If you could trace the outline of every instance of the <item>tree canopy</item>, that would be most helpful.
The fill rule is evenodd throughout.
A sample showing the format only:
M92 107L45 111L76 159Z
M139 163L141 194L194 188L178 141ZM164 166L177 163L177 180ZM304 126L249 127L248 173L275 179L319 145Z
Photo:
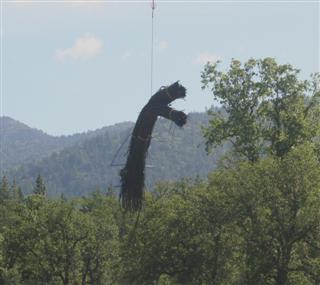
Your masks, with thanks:
M234 153L253 162L265 154L285 155L291 148L307 141L319 140L320 130L320 74L313 74L309 80L300 79L300 71L289 64L280 65L272 57L259 60L251 59L243 64L237 60L233 59L228 70L223 72L219 70L219 62L207 64L202 74L202 80L203 88L209 88L213 93L214 98L223 108L226 113L210 111L212 118L208 127L204 128L207 150L222 144L227 141L231 143Z

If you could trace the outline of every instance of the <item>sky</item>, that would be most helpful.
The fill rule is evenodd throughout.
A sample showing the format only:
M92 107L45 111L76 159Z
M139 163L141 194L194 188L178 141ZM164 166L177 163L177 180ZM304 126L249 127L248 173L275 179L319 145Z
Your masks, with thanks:
M1 27L1 51L2 55L1 68L1 115L8 116L53 135L66 135L94 129L124 121L135 121L141 109L151 96L151 1L143 1L41 0L25 1L2 0ZM153 92L178 80L187 88L187 100L172 104L175 108L189 112L203 112L213 104L213 97L210 92L201 90L201 73L207 61L221 60L221 68L227 68L232 58L244 61L250 58L274 57L280 63L289 63L300 69L302 78L308 78L310 74L320 70L319 48L319 1L182 1L158 0L154 13L154 49Z

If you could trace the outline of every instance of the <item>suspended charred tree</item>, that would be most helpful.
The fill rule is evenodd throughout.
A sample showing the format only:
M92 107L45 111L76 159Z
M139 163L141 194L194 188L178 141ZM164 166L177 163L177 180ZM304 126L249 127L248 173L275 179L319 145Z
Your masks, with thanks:
M185 113L173 109L169 107L170 103L179 98L184 98L186 95L186 89L177 82L167 87L163 87L155 94L151 98L147 104L145 105L140 113L134 128L131 138L127 160L125 167L120 171L121 181L121 193L122 205L125 209L134 211L140 209L142 204L145 173L145 164L147 153L151 140L152 132L158 116L161 116L173 121L177 126L182 127L186 123L187 117Z

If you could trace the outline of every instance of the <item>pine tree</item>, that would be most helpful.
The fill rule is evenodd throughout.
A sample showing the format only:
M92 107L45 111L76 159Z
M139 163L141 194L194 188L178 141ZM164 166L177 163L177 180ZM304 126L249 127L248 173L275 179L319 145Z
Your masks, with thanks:
M10 196L11 196L13 200L18 201L22 201L23 199L23 194L21 188L22 187L19 187L16 183L15 179L14 179L11 187L10 188Z
M9 198L9 186L8 181L6 176L3 176L2 179L0 187L0 202L3 202Z
M35 194L42 195L46 195L46 188L42 178L39 174L36 180L36 184L33 192Z

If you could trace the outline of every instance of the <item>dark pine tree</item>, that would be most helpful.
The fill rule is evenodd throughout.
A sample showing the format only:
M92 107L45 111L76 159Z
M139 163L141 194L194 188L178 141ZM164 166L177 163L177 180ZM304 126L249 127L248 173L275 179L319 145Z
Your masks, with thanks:
M1 181L0 190L0 202L3 202L9 198L9 186L8 181L6 176L3 176Z
M42 178L39 174L36 180L36 184L33 192L35 194L42 195L46 195L46 188Z
M17 201L21 202L23 199L24 198L23 195L21 188L18 186L15 180L14 179L11 187L10 190L10 196L16 201Z

